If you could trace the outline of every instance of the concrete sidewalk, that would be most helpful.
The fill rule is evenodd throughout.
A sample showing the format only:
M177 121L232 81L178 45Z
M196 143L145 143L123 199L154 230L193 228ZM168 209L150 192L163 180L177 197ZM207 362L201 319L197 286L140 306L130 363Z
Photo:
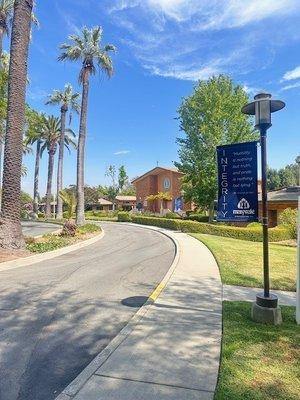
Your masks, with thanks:
M223 300L234 301L255 301L256 294L260 292L264 292L262 288L254 288L237 286L229 285L223 285ZM296 292L283 291L277 290L272 290L271 288L271 293L277 294L279 301L279 305L283 305L296 306Z
M169 235L177 244L179 252L177 256L178 261L158 289L165 288L152 304L148 304L141 308L133 319L110 344L62 393L56 400L155 400L159 399L168 400L213 400L218 374L220 353L222 322L222 286L217 265L211 253L202 243L186 234L156 229Z

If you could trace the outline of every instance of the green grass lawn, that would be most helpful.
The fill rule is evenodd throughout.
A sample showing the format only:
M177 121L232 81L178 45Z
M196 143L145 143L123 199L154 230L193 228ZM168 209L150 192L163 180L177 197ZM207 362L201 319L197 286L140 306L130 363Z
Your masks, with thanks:
M251 304L246 302L223 302L223 331L222 354L218 385L215 396L215 400L298 400L300 391L300 327L295 324L295 307L282 307L283 324L279 326L257 324L250 319L250 312Z
M222 281L224 284L255 287L262 287L262 275L263 271L262 262L262 243L222 237L204 234L192 234L192 236L203 242L213 253L219 265ZM271 243L270 246L270 270L271 288L276 289L294 291L296 290L296 248Z

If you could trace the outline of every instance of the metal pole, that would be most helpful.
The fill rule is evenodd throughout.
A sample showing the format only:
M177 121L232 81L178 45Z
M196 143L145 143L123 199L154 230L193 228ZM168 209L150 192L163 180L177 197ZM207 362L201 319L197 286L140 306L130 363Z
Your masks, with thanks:
M268 231L268 218L267 195L267 154L266 145L267 133L267 129L263 127L260 128L261 140L261 160L262 166L261 164L262 176L262 216L263 238L263 259L264 281L264 297L268 298L270 294L269 289L270 285L269 284L269 254Z

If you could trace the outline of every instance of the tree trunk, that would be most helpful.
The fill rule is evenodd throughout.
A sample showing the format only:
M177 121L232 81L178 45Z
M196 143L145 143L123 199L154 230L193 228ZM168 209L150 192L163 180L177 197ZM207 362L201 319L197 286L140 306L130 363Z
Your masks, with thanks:
M23 238L20 220L21 203L20 199L21 191L22 145L25 120L25 101L27 78L27 63L29 42L30 38L31 18L33 4L33 0L15 0L14 5L14 13L12 29L10 52L10 61L8 85L8 95L7 122L5 142L3 180L2 211L0 223L0 247L10 249L18 249L24 247L25 243Z
M82 225L85 223L84 204L84 179L85 143L86 139L87 117L88 104L89 84L89 75L88 70L85 74L83 82L82 100L81 107L80 123L78 143L77 156L77 197L76 220L76 225Z
M214 218L214 201L212 201L209 208L209 223L212 223Z
M54 167L54 158L55 152L52 148L50 151L49 149L48 166L48 175L47 182L46 201L46 207L45 214L46 218L51 218L52 215L51 210L52 190L53 169Z
M59 195L62 189L63 183L63 166L64 150L65 134L66 118L66 114L68 110L68 107L64 104L61 108L61 132L59 146L58 164L57 177L57 207L56 218L58 219L62 219L63 217L63 202Z
M1 58L3 51L3 44L4 34L4 30L2 26L1 25L1 20L0 22L0 58Z
M2 164L3 148L3 144L2 139L3 141L2 135L0 138L0 211L1 213L2 197Z
M35 165L34 178L34 184L33 203L33 209L34 213L38 213L38 198L39 174L40 156L41 140L37 140L36 153Z

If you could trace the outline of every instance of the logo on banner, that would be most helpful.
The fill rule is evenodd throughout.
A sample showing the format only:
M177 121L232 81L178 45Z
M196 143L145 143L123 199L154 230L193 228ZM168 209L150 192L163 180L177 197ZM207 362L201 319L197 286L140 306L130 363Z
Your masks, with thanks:
M243 209L241 210L248 209L250 208L250 205L248 201L244 198L242 198L239 202L237 206L238 208L239 209Z

